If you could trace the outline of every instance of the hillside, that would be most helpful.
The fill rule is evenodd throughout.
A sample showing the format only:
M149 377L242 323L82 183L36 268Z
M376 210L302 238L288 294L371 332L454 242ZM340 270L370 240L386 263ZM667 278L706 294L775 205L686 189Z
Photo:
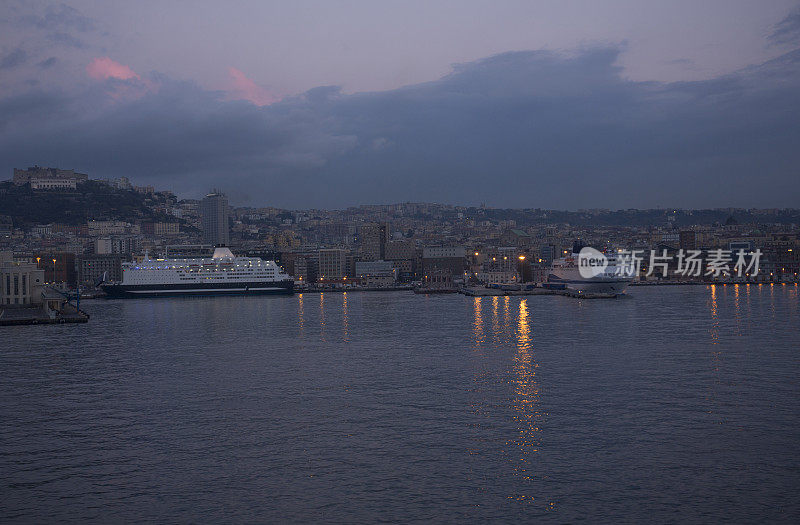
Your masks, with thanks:
M78 185L78 189L70 191L33 190L27 185L17 186L10 182L0 182L0 215L9 215L17 227L36 224L60 223L72 225L84 224L89 220L111 219L132 222L139 220L148 221L176 221L174 217L153 211L152 206L166 203L168 196L162 193L147 195L131 190L118 189L99 182L91 180Z

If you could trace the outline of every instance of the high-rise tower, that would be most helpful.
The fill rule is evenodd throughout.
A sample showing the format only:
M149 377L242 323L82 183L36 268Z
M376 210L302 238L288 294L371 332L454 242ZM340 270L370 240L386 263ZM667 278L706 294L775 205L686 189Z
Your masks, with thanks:
M229 210L227 197L218 190L214 189L201 202L200 209L202 217L202 225L204 241L212 245L229 244Z

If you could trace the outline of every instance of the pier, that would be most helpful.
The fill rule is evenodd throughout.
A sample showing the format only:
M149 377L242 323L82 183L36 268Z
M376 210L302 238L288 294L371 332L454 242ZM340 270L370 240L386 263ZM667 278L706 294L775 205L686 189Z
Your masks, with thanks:
M458 292L467 296L477 297L492 296L519 296L542 295L556 295L576 298L595 299L613 299L619 297L619 294L585 293L562 289L543 288L539 287L519 290L493 288L475 287L461 287Z

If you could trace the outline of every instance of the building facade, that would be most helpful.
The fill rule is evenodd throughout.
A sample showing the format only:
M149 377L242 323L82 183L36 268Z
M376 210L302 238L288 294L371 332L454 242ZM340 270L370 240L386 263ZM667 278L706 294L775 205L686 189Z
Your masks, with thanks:
M213 190L200 202L200 210L202 219L203 241L213 245L226 245L230 243L229 222L229 207L227 197L222 193L217 190Z
M0 259L0 305L25 305L42 303L42 288L44 284L44 271L38 268L35 262L17 262L5 257Z
M439 246L437 247L425 247L423 250L423 273L427 274L431 274L435 269L448 271L452 276L463 277L466 267L466 252L464 246Z
M363 261L372 261L383 260L385 257L386 244L390 234L391 227L385 223L368 223L361 226L359 237L360 245L360 249L359 258Z
M324 282L340 282L346 280L347 276L347 251L343 249L334 249L323 249L319 250L319 265L318 267L319 281Z
M393 261L366 261L355 263L355 272L360 284L369 287L390 287L394 286L397 280L397 271L392 262Z
M34 166L26 169L21 169L15 168L13 174L13 184L20 185L38 183L41 181L73 181L77 183L83 182L88 180L88 175L76 172L73 170L66 170L54 168Z
M104 254L102 255L85 255L78 258L77 263L79 284L83 286L92 286L104 278L108 281L122 281L122 257L117 254Z

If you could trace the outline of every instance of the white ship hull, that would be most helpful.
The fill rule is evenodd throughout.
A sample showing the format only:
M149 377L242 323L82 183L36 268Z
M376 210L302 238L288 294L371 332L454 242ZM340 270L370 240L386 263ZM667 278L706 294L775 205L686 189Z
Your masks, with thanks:
M562 285L569 290L584 294L618 295L624 293L629 284L633 281L633 275L620 275L617 269L616 261L612 258L607 269L603 273L590 277L584 277L576 264L577 255L555 260L548 277L548 282L552 285Z
M103 283L102 287L108 297L122 298L199 295L293 294L294 281L273 261L265 261L258 258L236 257L226 248L217 248L212 258L178 259L150 259L146 256L141 262L123 264L123 281Z

